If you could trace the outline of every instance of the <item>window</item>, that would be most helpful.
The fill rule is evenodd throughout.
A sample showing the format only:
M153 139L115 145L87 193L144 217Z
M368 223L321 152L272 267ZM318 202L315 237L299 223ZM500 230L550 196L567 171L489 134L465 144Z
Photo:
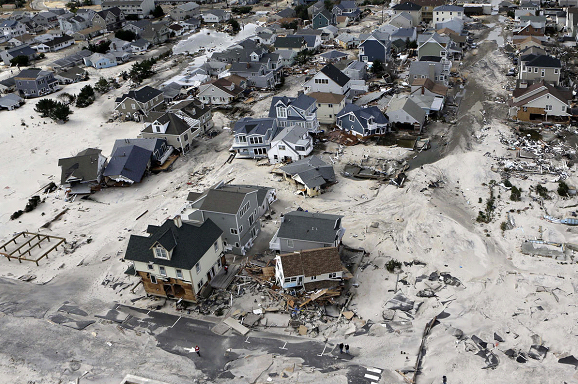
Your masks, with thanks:
M202 279L198 282L197 287L199 290L202 288L203 284L203 279Z
M545 108L546 111L551 111L552 109L552 105L546 105Z
M562 112L566 112L566 107L567 106L563 105L561 107Z
M554 74L559 74L559 69L557 68L554 69Z
M239 141L242 142L247 142L247 140L246 136L239 136Z
M178 269L176 269L176 275L178 279L183 279L183 275L182 270Z
M237 242L235 242L235 247L238 248L240 247L240 244Z
M333 105L332 104L328 104L328 105L329 108L333 108Z
M152 284L157 284L157 281L156 276L152 275L150 275L150 279Z
M355 120L354 116L351 114L349 116L349 121L354 122Z
M189 141L188 140L188 134L184 134L184 138L183 136L185 142Z
M312 276L311 275L310 280L316 280L317 278L317 276Z
M163 246L158 245L154 248L155 256L156 258L165 259L169 259L167 250L162 247Z
M534 69L534 73L538 73L538 67L535 67Z
M242 233L243 232L243 228L242 224L239 228L239 233Z
M163 276L167 276L165 267L161 266L160 265L159 270L161 275Z
M238 235L238 230L234 228L231 228L230 230L231 234Z
M337 273L330 273L329 276L329 278L335 278L337 277Z
M267 153L267 152L266 148L255 148L254 150L254 154L257 155L266 155Z
M150 270L154 270L154 265L152 264L148 264L148 269Z
M293 239L287 239L287 245L289 248L293 248L294 246L294 244Z
M251 229L251 235L253 238L257 236L258 231L256 227L255 227Z
M219 249L218 241L216 241L213 246L214 246L214 250L216 251L220 250Z
M285 150L286 149L285 145L279 145L278 148L280 150Z
M197 262L195 266L197 274L200 273L201 269L201 267L199 263Z
M286 278L285 277L284 282L289 283L290 282L290 278Z
M287 116L287 111L285 107L284 107L281 106L276 108L277 112L277 117L280 118L286 118Z
M542 69L541 72L541 77L545 77L545 69Z

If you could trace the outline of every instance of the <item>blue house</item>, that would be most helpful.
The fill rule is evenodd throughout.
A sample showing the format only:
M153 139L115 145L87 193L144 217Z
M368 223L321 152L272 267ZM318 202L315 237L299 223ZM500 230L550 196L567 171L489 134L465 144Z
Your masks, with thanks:
M387 34L383 34L377 31L375 31L359 44L359 61L369 63L378 60L384 63L389 62L391 47L391 41L388 40Z
M351 21L358 20L361 14L361 11L356 4L355 1L344 0L338 4L333 7L332 12L334 16L344 16L348 17Z
M380 135L388 133L389 121L377 106L363 107L353 104L347 104L338 114L336 124L341 130L354 135L360 138L364 138L375 135Z
M305 128L312 133L317 133L319 130L319 125L317 117L317 104L315 99L304 94L302 94L295 98L285 96L277 97L273 97L269 112L269 118L277 118L279 127L284 127L299 126Z
M315 15L313 18L312 23L312 27L313 29L317 29L325 27L330 25L334 23L333 20L333 16L329 11L325 10L323 10Z

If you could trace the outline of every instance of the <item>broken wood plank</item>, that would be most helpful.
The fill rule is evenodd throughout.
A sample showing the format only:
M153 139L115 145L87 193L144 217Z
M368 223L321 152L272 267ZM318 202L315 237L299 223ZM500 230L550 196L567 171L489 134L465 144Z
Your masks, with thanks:
M148 209L146 210L140 215L135 219L135 221L138 220L142 217L147 213L148 213Z

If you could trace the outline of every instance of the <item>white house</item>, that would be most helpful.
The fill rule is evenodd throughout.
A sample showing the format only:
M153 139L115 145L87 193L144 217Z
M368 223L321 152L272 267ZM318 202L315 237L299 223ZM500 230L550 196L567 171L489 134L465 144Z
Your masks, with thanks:
M337 247L327 247L296 252L287 254L279 255L275 257L276 265L275 275L277 284L285 289L300 289L303 287L306 291L310 291L318 289L335 287L340 285L343 274L343 268L340 259L339 253Z
M95 53L90 56L83 58L84 64L87 66L91 66L97 69L107 68L112 67L118 65L116 57L112 54L105 54Z
M0 31L5 38L9 39L13 37L20 36L27 33L26 26L18 21L9 19L0 22Z
M326 92L339 94L348 96L351 88L351 83L350 78L332 64L328 64L318 72L308 81L304 85L305 91L306 93L315 92Z
M432 24L436 26L436 23L448 21L454 18L459 18L459 19L463 18L464 14L464 8L460 6L452 5L443 5L434 8L433 13L433 17Z
M231 17L229 12L223 10L217 9L209 9L211 10L204 11L202 14L203 21L207 23L219 23L228 21Z
M300 126L291 126L285 128L271 140L271 146L267 154L270 162L272 164L291 161L292 162L297 161L309 155L313 149L313 139L311 135L309 135L307 128Z

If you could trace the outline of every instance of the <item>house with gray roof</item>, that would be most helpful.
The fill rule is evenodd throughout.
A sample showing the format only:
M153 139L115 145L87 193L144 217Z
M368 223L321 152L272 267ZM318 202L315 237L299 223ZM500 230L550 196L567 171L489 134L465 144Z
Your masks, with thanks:
M199 100L195 98L180 101L173 105L167 108L167 112L180 112L186 115L191 118L195 119L199 121L200 134L203 134L209 131L214 125L212 117L212 110L210 106L206 105Z
M88 74L85 70L75 66L72 67L60 70L54 75L60 84L70 84L78 82L88 80Z
M318 56L320 56L322 61L326 63L334 63L342 60L346 60L348 58L348 54L339 51L333 50L332 51L328 51L323 53Z
M346 75L352 80L365 80L367 77L367 65L366 63L355 60L348 64L348 65L342 72Z
M269 114L269 118L277 118L280 127L284 127L299 126L304 128L311 133L318 133L319 129L319 125L316 113L317 108L315 99L304 94L300 94L298 97L277 96L273 97L270 105Z
M422 60L418 61L412 61L410 65L408 82L411 84L415 79L426 78L440 84L447 85L449 77L449 69L445 68L441 61L441 57L422 57Z
M331 247L338 247L345 232L342 223L343 216L323 213L302 211L297 210L286 213L281 218L281 225L271 240L269 244L270 249L280 253L298 252L304 250Z
M204 22L207 23L220 23L228 21L231 17L231 16L230 12L220 9L210 9L203 12L202 13L202 17Z
M376 30L370 34L370 35L363 39L359 45L359 61L367 63L372 63L377 60L383 63L387 63L391 58L391 43L389 35Z
M180 4L173 8L169 13L172 19L176 21L182 21L198 15L200 14L200 7L197 3L193 2L189 2Z
M124 260L131 262L133 271L141 280L147 295L179 299L191 302L197 302L200 291L207 285L212 278L220 272L225 262L223 254L223 230L209 219L200 223L184 222L179 215L172 219L167 220L160 226L148 225L147 236L131 235L125 253Z
M313 151L313 139L306 128L301 126L291 126L285 128L271 140L271 144L268 153L269 163L274 164L281 162L291 162L300 160L308 156Z
M539 54L528 54L520 57L520 66L518 75L518 79L529 83L543 81L550 84L559 85L562 66L560 59L551 56Z
M144 128L138 137L145 138L161 138L166 140L168 145L172 146L182 153L186 153L190 150L194 140L200 133L200 124L199 120L193 118L179 111L171 112L158 112L150 111L144 120Z
M33 16L32 19L35 23L39 25L47 28L52 27L58 25L58 15L53 12L49 11L43 11L45 12L40 12Z
M27 57L29 61L35 60L37 56L37 52L28 45L23 44L16 47L5 50L0 50L0 58L3 60L4 64L10 66L11 64L11 60L19 56L23 56Z
M325 9L323 9L315 14L313 17L312 22L312 28L316 29L320 29L321 28L326 27L335 23L335 17L332 13Z
M105 54L98 53L94 53L88 57L83 57L83 61L86 66L90 66L99 69L113 67L118 65L118 61L116 56L112 53L103 53Z
M389 20L387 24L398 28L409 28L414 27L414 24L412 16L409 13L405 12L401 12L396 15L391 19Z
M24 104L24 99L23 99L15 93L10 93L0 97L0 108L8 110L13 110L20 107L20 106Z
M111 153L114 154L118 148L129 146L137 146L150 152L151 152L151 167L160 166L164 164L168 158L174 151L174 147L168 144L165 139L155 138L137 138L135 139L120 139L116 140Z
M377 106L369 106L361 107L355 104L346 104L344 108L337 114L337 119L336 123L339 128L347 133L354 135L359 138L367 138L373 136L386 134L389 130L389 121Z
M230 185L222 182L201 193L190 193L188 197L185 212L189 214L185 218L187 222L200 223L210 219L223 230L223 244L225 249L237 255L244 255L251 249L261 229L260 217L270 209L270 205L276 200L276 189L267 187L246 185Z
M276 83L275 72L267 68L267 64L259 62L234 62L229 69L230 73L247 79L247 85L252 87L264 89L273 89Z
M54 77L54 73L52 72L33 68L23 70L17 75L15 77L16 90L18 90L21 95L26 98L30 98L43 96L49 94L58 90L58 82Z
M102 0L101 8L105 10L112 8L119 8L125 16L130 15L134 15L140 19L148 17L155 7L155 0Z
M278 120L275 118L254 118L246 117L237 121L233 127L234 139L233 144L230 150L236 152L238 157L243 158L266 158L271 145L271 141L277 136L281 129L278 125Z
M69 188L72 194L90 194L101 182L104 169L106 165L106 157L102 155L101 150L94 148L89 148L80 152L75 156L67 158L60 158L57 165L61 168L61 184Z
M307 48L307 42L303 36L278 36L275 41L274 46L275 50L291 50L297 52L299 52Z
M56 37L52 40L40 43L35 46L36 50L43 53L48 52L54 52L65 48L70 46L74 44L74 38L67 35L64 35L60 37Z
M392 127L396 129L408 129L420 132L425 124L427 117L426 112L413 100L406 96L395 95L390 101L387 107L386 114Z
M145 86L137 90L132 90L116 99L115 102L116 103L115 110L126 118L138 120L138 115L142 115L147 116L151 111L158 110L164 105L164 99L162 91L149 86Z
M151 164L152 152L147 149L134 145L126 145L115 149L105 169L103 174L106 184L110 186L123 186L141 182L142 179L150 168Z
M240 97L244 90L243 88L226 78L218 78L220 79L210 81L202 84L199 86L199 90L197 96L202 103L212 105L225 105L229 104Z
M0 21L0 35L5 37L3 38L8 39L13 37L20 36L27 33L26 26L22 22L15 20L7 19Z
M360 19L361 11L357 5L355 1L348 0L344 0L333 6L332 13L336 19L338 16L345 16L351 21L356 21Z
M278 172L296 188L298 192L306 196L312 197L321 194L324 189L336 181L335 173L332 165L325 162L317 156L311 156L284 166L280 168Z
M444 4L433 9L433 16L432 25L439 22L443 22L451 20L455 18L462 19L465 15L464 11L464 7L455 5L448 4Z

